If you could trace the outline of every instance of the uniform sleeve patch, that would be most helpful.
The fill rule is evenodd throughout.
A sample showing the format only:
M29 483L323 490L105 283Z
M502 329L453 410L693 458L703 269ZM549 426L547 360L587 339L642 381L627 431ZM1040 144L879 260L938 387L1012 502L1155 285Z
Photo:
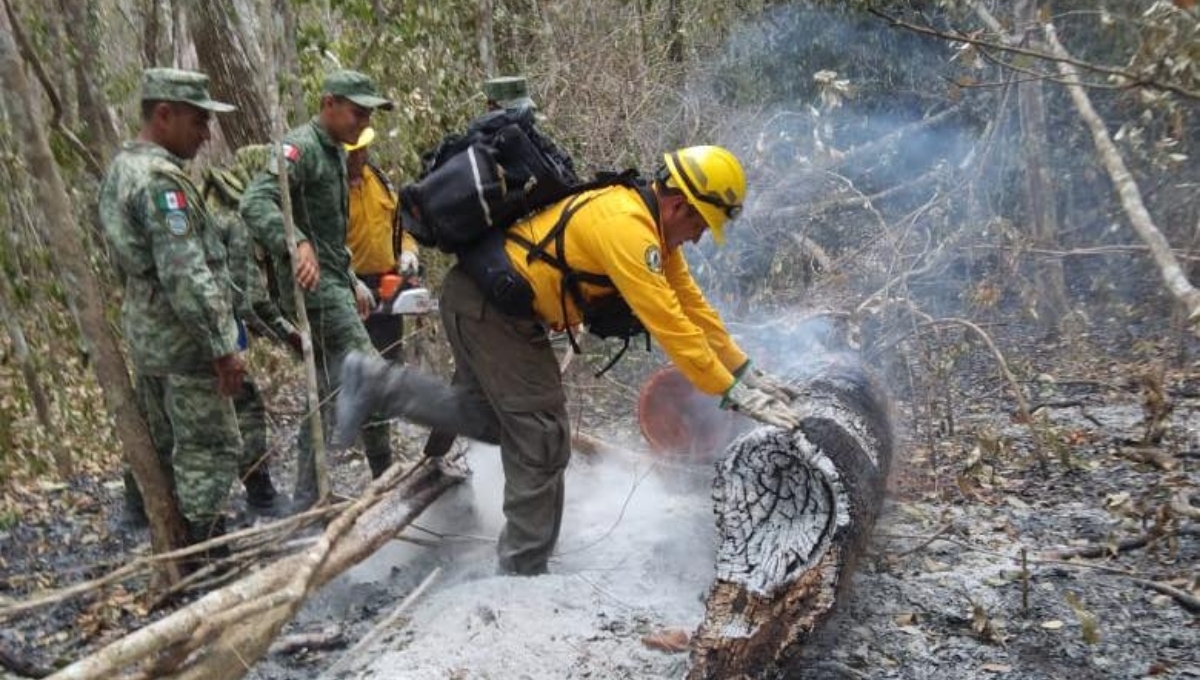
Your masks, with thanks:
M186 194L184 192L175 190L168 190L159 193L156 198L157 207L164 212L185 210L187 206Z
M282 143L282 154L288 162L294 164L301 158L301 150L298 146L288 143ZM270 158L268 162L268 171L272 174L278 175L279 167L277 160L279 148L272 145Z
M175 210L167 212L164 219L169 232L175 236L183 236L187 234L189 230L189 222L186 213L180 210Z
M644 257L646 265L649 271L656 274L661 274L663 270L662 256L659 248L655 245L649 245L644 252Z

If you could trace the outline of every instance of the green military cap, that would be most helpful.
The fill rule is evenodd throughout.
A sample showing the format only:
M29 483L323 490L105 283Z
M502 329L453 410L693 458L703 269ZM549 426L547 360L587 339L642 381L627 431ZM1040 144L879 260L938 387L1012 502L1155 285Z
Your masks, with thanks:
M504 108L521 108L528 107L536 109L536 105L529 95L526 78L521 76L509 76L489 79L483 83L484 93L489 100Z
M213 100L208 93L209 78L202 73L170 68L151 68L144 70L141 95L141 101L160 101L188 103L199 108L221 113L235 110L234 106Z
M394 108L394 103L380 95L371 79L363 73L351 70L341 69L332 72L326 76L323 86L323 92L345 98L362 107L373 109L377 108L389 111Z

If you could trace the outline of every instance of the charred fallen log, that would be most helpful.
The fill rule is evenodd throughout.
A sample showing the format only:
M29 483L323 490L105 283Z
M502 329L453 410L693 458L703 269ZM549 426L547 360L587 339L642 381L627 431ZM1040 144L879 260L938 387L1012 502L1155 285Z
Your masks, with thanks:
M794 381L804 393L795 403L806 415L800 428L793 433L774 428L758 428L733 441L719 466L713 491L719 535L717 576L707 598L705 619L693 637L690 680L754 677L771 668L786 668L807 638L827 619L868 537L881 504L893 445L886 393L854 358L838 355L815 371Z

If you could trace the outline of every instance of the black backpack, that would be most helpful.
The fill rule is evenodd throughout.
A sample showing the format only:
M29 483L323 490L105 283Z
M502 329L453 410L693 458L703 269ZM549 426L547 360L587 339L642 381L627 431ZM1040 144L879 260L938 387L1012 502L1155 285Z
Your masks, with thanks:
M591 333L603 338L618 337L626 343L604 372L624 353L632 337L649 334L617 291L588 303L582 295L581 283L614 287L608 276L573 270L564 259L547 251L552 241L560 254L567 221L587 200L570 202L551 232L539 244L532 243L505 232L518 220L567 197L598 188L620 185L637 189L657 222L657 199L636 170L598 173L591 181L579 180L570 157L536 129L532 108L496 110L473 120L464 133L446 136L438 147L422 156L423 169L417 181L404 186L400 193L400 214L404 229L423 245L458 255L459 265L500 311L518 317L532 314L533 292L527 281L514 270L505 250L506 239L518 240L529 252L528 260L541 259L563 272L562 290L564 313L567 294L580 310ZM572 345L578 350L573 334L568 333Z
M400 191L402 225L420 244L454 254L477 241L489 231L506 229L521 217L580 190L582 183L576 175L570 158L536 129L532 108L503 109L490 112L473 120L464 133L446 136L439 146L422 157L423 169L417 181L404 186Z

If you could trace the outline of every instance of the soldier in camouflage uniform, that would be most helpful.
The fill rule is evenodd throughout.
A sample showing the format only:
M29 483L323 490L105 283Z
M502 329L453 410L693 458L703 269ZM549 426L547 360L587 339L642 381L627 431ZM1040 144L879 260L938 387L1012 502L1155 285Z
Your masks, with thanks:
M268 145L251 145L237 150L233 164L226 168L211 167L205 170L202 192L208 209L228 251L230 275L234 286L234 305L237 316L252 333L286 344L299 354L300 340L297 328L285 319L268 292L263 272L256 257L256 246L238 212L240 198L251 178L266 166L269 149ZM280 512L279 497L270 477L265 403L254 380L247 375L241 392L233 399L244 447L239 467L239 475L245 487L247 504L252 511L270 515Z
M137 139L126 143L109 168L101 190L99 205L100 219L124 285L122 325L137 376L136 387L158 450L173 473L174 492L194 543L224 531L222 511L241 456L242 444L232 398L241 391L244 368L224 245L199 192L182 168L208 139L211 113L232 111L234 107L211 100L207 90L208 78L201 73L158 68L145 71L141 91L142 123Z
M259 174L242 195L241 214L255 239L267 248L278 277L284 314L293 314L292 277L280 206L279 167L287 168L297 242L296 282L306 291L305 304L313 336L321 401L337 387L343 358L351 349L378 356L362 322L374 304L369 291L354 277L345 243L348 214L348 191L344 144L353 144L370 121L373 110L394 108L392 102L380 96L370 78L356 71L337 70L325 78L318 116L285 134L282 147L284 159L274 158L267 171ZM298 441L297 482L292 506L295 512L310 507L317 499L316 471L311 428L302 428ZM391 465L390 427L385 419L368 420L361 433L372 475L378 476Z

